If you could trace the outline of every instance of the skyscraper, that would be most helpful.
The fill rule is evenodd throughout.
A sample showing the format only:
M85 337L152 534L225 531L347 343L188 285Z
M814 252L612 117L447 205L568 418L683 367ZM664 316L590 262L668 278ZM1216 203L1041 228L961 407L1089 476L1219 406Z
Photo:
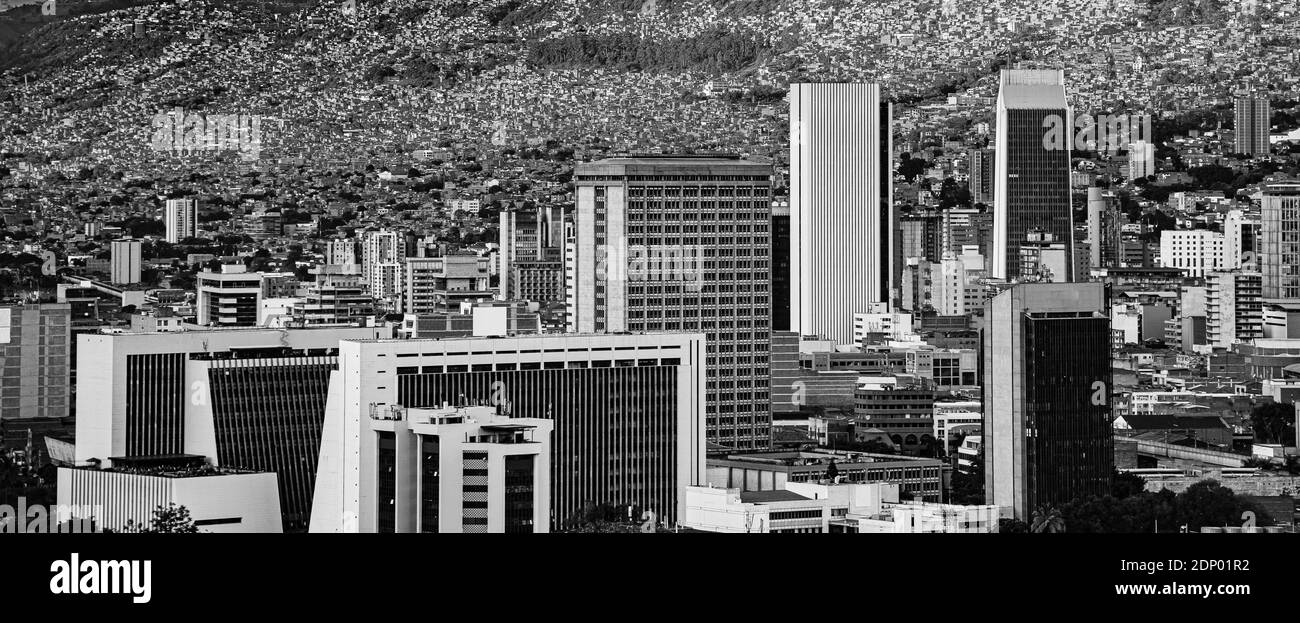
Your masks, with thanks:
M981 203L992 206L994 193L994 165L995 157L992 149L976 149L970 151L969 166L969 185L973 203Z
M892 207L892 104L884 101L879 84L817 84L797 83L790 86L791 199L791 329L805 335L820 335L841 344L852 343L854 314L866 312L871 303L889 303L897 296L895 254L896 219Z
M406 257L405 240L400 232L385 230L363 232L360 236L362 260L362 280L370 289L370 294L388 310L393 311L400 309L400 298L403 293L404 264Z
M1070 187L1072 133L1074 125L1067 105L1063 70L1002 70L996 109L994 220L994 248L989 264L991 277L1009 279L1019 278L1020 245L1030 230L1037 229L1052 235L1055 240L1063 242L1070 256L1074 248ZM1066 266L1073 267L1073 257L1067 257ZM1066 275L1064 281L1073 281L1073 275Z
M175 244L185 239L197 236L197 201L192 199L170 199L166 201L164 214L166 238L167 242Z
M1235 98L1235 111L1234 151L1241 154L1256 155L1266 155L1270 153L1270 143L1269 139L1271 107L1267 97L1248 96Z
M1266 187L1262 201L1258 263L1262 278L1262 299L1300 299L1300 183L1271 184Z
M772 267L772 331L789 331L791 327L791 219L789 202L773 203L771 231L772 249L771 257Z
M986 309L987 324L983 332L984 418L984 459L987 503L1013 508L1015 518L1027 521L1040 507L1062 504L1077 498L1110 493L1114 459L1111 402L1110 323L1104 283L1047 284L1018 284L992 298Z
M71 341L71 305L64 303L0 307L0 422L36 418L60 418L70 415Z
M124 285L139 283L141 279L141 257L142 243L137 240L118 240L112 242L110 247L111 259L111 283Z
M1089 240L1089 251L1088 266L1110 268L1120 266L1121 230L1120 216L1117 198L1112 194L1105 194L1102 188L1093 186L1088 189L1087 202L1087 221ZM1082 280L1081 274L1075 277Z
M573 318L578 333L686 331L707 332L709 388L707 406L709 440L735 449L767 448L771 432L768 373L771 317L770 165L744 161L733 157L639 157L608 159L576 166L576 191Z

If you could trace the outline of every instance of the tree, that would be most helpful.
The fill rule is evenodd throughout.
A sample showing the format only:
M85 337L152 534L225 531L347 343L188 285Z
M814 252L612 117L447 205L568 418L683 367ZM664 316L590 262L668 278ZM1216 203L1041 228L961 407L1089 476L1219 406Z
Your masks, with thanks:
M1065 521L1059 509L1053 505L1049 507L1041 507L1033 513L1030 529L1031 533L1064 533L1066 529Z
M1296 438L1294 425L1295 419L1295 410L1292 404L1270 402L1255 406L1252 410L1250 420L1257 441L1264 443L1272 443L1290 445Z
M1122 472L1118 470L1114 470L1112 478L1112 495L1117 499L1124 499L1136 494L1140 493L1145 490L1146 480L1139 475L1128 472Z
M1025 534L1029 532L1029 525L1020 520L1012 518L1001 518L999 521L999 533Z
M151 522L147 526L135 523L134 520L129 520L122 531L128 533L146 533L150 534L163 533L195 533L199 532L192 519L187 507L171 503L167 507L159 506L155 508Z

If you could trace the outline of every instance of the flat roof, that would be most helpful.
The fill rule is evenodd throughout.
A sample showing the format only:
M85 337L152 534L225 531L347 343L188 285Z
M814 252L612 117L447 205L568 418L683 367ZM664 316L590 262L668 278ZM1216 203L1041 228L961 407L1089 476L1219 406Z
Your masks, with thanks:
M791 501L807 501L811 499L788 490L771 490L769 491L745 491L740 493L741 501L745 503L767 503Z

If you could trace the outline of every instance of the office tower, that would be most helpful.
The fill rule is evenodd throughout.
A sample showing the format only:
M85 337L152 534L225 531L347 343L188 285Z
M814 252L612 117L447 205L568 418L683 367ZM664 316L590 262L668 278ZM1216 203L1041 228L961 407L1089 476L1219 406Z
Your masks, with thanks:
M243 265L224 265L221 272L200 271L197 276L197 324L204 326L229 327L257 327L262 301L262 283L260 274L247 272Z
M358 264L357 257L357 244L355 240L349 238L347 239L332 239L326 242L325 257L325 264L330 265L345 266Z
M983 432L987 503L1012 508L1015 518L1028 522L1034 511L1077 499L1110 494L1114 458L1111 403L1112 386L1110 353L1111 331L1105 287L1102 283L1018 284L994 297L988 304L983 338L984 417Z
M768 368L771 311L770 244L770 165L722 157L638 157L608 159L575 167L576 194L575 323L578 333L613 332L703 331L708 333L708 375L711 382L707 405L709 441L733 448L767 448L771 435Z
M445 313L459 311L462 302L475 303L493 299L493 294L488 285L488 258L467 254L422 258L407 258L406 263L404 313L413 314Z
M513 264L518 261L535 262L548 259L546 251L556 247L558 243L558 232L563 224L556 222L553 208L534 207L502 210L500 214L499 239L499 298L510 298L513 291L510 285Z
M111 260L111 283L123 285L134 284L141 282L141 269L142 243L137 240L118 240L112 242L110 246Z
M566 527L590 504L633 504L672 524L677 519L685 486L702 484L705 467L705 405L704 335L696 333L630 335L548 335L430 340L347 340L341 343L341 354L328 405L311 530L317 532L387 530L386 484L368 476L384 458L384 445L363 439L363 432L373 430L370 420L397 409L418 409L487 404L506 408L512 417L535 427L537 419L551 423L550 508L543 516L553 529ZM415 531L424 525L429 506L443 501L422 498L415 518L398 505L395 532ZM396 446L396 460L409 468L417 453L425 452L409 441ZM508 423L496 427L498 432L510 429Z
M792 331L773 331L772 336L770 362L770 391L772 410L774 414L798 413L807 400L807 388L800 380L800 336Z
M1234 152L1253 156L1270 154L1269 136L1271 125L1270 119L1271 113L1270 103L1267 97L1248 96L1235 98Z
M1249 213L1243 210L1233 209L1226 214L1223 222L1224 244L1224 267L1229 270L1243 269L1254 270L1259 269L1259 250L1258 246L1260 238L1261 218L1259 214Z
M576 268L577 254L576 225L571 218L566 218L563 223L563 279L565 311L565 331L571 333L577 331L577 273Z
M1211 272L1206 277L1206 336L1208 343L1216 348L1230 349L1234 343L1247 342L1263 336L1263 314L1262 279L1260 272L1239 271Z
M969 186L972 197L972 202L978 204L992 205L994 200L994 165L995 161L994 150L990 149L975 149L970 151L969 168Z
M788 200L773 202L771 229L772 251L771 255L772 277L772 331L789 331L791 327L791 214Z
M1268 184L1263 195L1260 226L1259 269L1262 274L1262 289L1261 294L1264 299L1300 299L1300 183Z
M1128 159L1128 180L1134 180L1151 176L1155 174L1155 145L1147 141L1136 141L1129 146Z
M26 419L67 417L70 413L71 337L71 305L65 303L16 306L0 306L0 411L0 423Z
M285 531L305 529L309 517L330 376L336 365L340 338L369 339L383 337L388 329L340 327L324 329L291 329L203 330L163 333L88 334L79 336L77 409L75 457L79 465L96 458L108 469L118 462L188 454L210 457L215 466L276 472Z
M405 272L403 265L406 259L404 236L400 232L385 230L363 232L360 237L362 256L362 280L370 289L371 295L387 309L400 309L398 304L403 291L402 279Z
M931 305L937 314L947 316L965 315L967 312L965 303L967 296L967 273L965 264L955 253L945 253L941 261L930 264L930 279Z
M803 335L820 335L844 345L852 341L852 317L872 303L891 302L894 297L896 261L895 239L896 220L892 206L892 104L884 101L879 84L798 84L790 85L791 177L791 329Z
M196 200L190 199L170 199L166 201L164 216L166 231L166 241L170 243L175 244L185 239L197 236L197 213L198 205Z
M896 263L908 258L917 257L932 261L938 261L941 257L941 215L929 212L917 214L912 214L899 217L898 245L896 245L899 253L895 258Z
M993 216L989 209L952 207L942 212L941 217L942 240L941 247L943 252L964 253L967 247L976 247L979 254L988 258L992 248Z
M1121 216L1118 210L1118 199L1112 194L1105 194L1102 188L1093 186L1088 188L1087 203L1087 216L1089 257L1088 268L1097 267L1111 268L1120 266L1122 231ZM1080 280L1084 280L1082 275L1075 275Z
M1161 232L1160 251L1160 266L1182 269L1188 277L1201 278L1212 272L1224 269L1226 265L1225 250L1225 239L1223 233L1206 230L1166 230Z
M321 265L312 270L315 275L314 282L309 285L303 298L294 304L293 313L295 325L307 327L312 326L347 325L365 322L367 318L374 316L374 303L361 281L359 265L354 264L342 265Z
M378 533L549 533L551 442L553 422L545 419L510 417L503 408L479 406L421 409L395 406L375 407L370 417L362 419L362 439L377 446L375 462L364 465L364 479L376 481L377 504L359 506L358 524L374 525Z
M508 284L510 290L507 298L512 300L536 302L544 305L564 302L564 263L558 259L542 260L527 260L517 259L512 262ZM550 251L559 252L558 248Z
M1019 247L1031 229L1040 229L1066 245L1067 253L1072 252L1074 244L1070 189L1071 151L1073 124L1066 101L1063 70L1002 70L996 109L994 240L990 269L991 277L1013 280L1019 277L1020 256ZM1065 265L1073 267L1073 259L1068 257ZM1073 281L1073 275L1065 275L1063 281Z

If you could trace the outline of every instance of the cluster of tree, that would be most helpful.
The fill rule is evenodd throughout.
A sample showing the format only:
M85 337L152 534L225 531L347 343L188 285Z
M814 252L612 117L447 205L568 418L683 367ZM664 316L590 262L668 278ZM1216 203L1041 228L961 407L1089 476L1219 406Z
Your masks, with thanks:
M1295 418L1295 408L1294 404L1269 402L1253 407L1250 417L1250 421L1256 441L1267 444L1281 444L1287 446L1293 445L1296 439Z
M1255 513L1257 524L1264 525L1272 524L1272 518L1261 508L1213 480L1204 480L1177 494L1167 489L1155 493L1142 490L1134 492L1130 489L1124 497L1113 495L1086 498L1073 501L1062 506L1059 511L1065 527L1070 532L1101 533L1126 533L1179 532L1184 526L1193 533L1205 526L1241 525L1246 511Z
M145 533L149 534L168 533L182 533L191 534L199 532L187 507L173 503L166 507L160 506L155 508L151 521L147 524L137 523L133 520L129 520L120 532L125 533Z
M732 32L719 28L708 33L692 37L658 41L648 40L632 34L602 35L579 34L567 37L530 42L528 46L530 62L545 66L601 66L633 71L677 71L694 70L712 73L732 72L752 64L768 51L766 46L752 35Z
M729 92L723 96L724 101L739 104L762 105L774 104L783 100L787 95L787 90L776 86L760 85L744 91L735 91Z

